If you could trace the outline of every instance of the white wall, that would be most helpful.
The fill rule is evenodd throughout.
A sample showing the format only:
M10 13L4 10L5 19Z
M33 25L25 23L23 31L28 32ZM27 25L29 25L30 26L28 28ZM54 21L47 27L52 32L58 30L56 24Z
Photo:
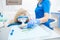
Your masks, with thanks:
M56 11L60 10L60 0L50 0L51 2L51 12L58 12Z
M8 5L10 6L6 5L6 0L0 0L0 10L3 14L4 12L4 14L6 18L10 18L13 19L13 18L16 13L16 11L22 7L28 10L30 14L34 15L34 11L37 3L37 0L22 0L22 5ZM49 12L58 12L56 11L60 10L60 0L50 0L51 2L51 11ZM11 16L12 15L14 16Z
M27 10L30 14L34 15L34 10L37 3L37 0L22 0L22 5L6 5L6 0L0 0L2 3L2 4L0 4L1 5L2 5L2 8L1 8L3 12L1 13L5 13L4 14L6 18L10 18L13 19L14 15L15 15L16 11L22 7L26 9L27 9ZM13 16L11 16L12 14Z
M0 0L0 13L2 10L2 1Z
M1 13L4 13L5 17L9 19L11 18L12 20L16 12L20 7L22 5L10 5L12 6L8 5L10 6L6 5L6 0L1 0L2 2L2 4L0 4L4 7L2 7L3 11L2 9L3 12Z

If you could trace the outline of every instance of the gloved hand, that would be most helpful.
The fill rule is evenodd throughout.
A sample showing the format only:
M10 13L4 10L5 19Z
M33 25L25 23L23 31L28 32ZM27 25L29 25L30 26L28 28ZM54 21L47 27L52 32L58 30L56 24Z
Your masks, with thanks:
M34 28L34 25L37 24L39 25L40 24L40 20L38 19L34 20L32 20L27 23L27 28Z

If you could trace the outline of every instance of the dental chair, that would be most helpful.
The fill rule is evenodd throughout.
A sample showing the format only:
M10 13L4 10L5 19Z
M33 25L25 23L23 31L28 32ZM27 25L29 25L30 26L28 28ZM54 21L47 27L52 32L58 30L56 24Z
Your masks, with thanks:
M56 20L54 18L51 19L51 18L47 22L42 24L43 25L46 25L42 27L46 27L47 28L47 30L44 30L44 28L38 26L38 27L35 27L34 29L31 30L24 30L25 29L21 30L20 28L18 28L17 24L14 24L14 23L9 25L8 27L12 26L10 32L9 32L9 37L8 37L8 40L41 40L41 39L45 39L45 37L49 37L51 34L52 31L53 31L53 28L54 26L51 26L54 25L56 23ZM15 25L14 27L13 25ZM17 26L17 27L16 27ZM49 30L49 31L48 31Z
M55 15L50 14L50 17L47 22L43 23L43 25L44 25L49 28L49 29L54 30L55 25L56 27L57 19L53 16Z
M53 26L52 28L50 24L56 20L53 19L48 19L48 21L42 24L44 25L50 29L53 30Z
M53 23L53 24L55 23L55 19L48 19L48 21L44 23L41 24L44 25L50 29L53 30L53 27L52 28L50 24L52 24ZM19 23L13 23L8 25L8 27L13 26L13 25L19 25ZM54 23L53 22L54 22ZM21 23L20 24L21 24Z
M9 32L9 37L8 37L8 40L42 40L42 39L47 39L47 37L49 37L50 35L52 35L53 28L51 27L51 22L53 24L53 22L55 23L55 20L51 19L48 20L48 22L45 23L43 25L41 25L41 27L39 26L38 25L34 29L29 29L29 30L28 29L26 30L26 29L22 29L22 30L20 28L18 28L19 26L16 25L14 26L12 25L10 32ZM44 29L43 27L46 27L47 28L47 30ZM42 26L45 25L45 26ZM47 24L48 24L48 25ZM48 27L48 28L47 28Z

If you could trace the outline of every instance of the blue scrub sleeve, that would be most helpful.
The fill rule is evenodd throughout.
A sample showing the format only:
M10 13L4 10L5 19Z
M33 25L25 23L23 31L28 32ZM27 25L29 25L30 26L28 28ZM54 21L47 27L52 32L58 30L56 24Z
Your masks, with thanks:
M43 3L43 7L44 13L49 13L50 9L50 1L44 1Z

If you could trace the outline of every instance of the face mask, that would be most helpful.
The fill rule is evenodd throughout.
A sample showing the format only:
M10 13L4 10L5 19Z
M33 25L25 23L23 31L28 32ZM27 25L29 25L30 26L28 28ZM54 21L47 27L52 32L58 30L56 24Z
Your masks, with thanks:
M25 21L29 18L26 16L18 16L17 20L20 22L27 22Z

